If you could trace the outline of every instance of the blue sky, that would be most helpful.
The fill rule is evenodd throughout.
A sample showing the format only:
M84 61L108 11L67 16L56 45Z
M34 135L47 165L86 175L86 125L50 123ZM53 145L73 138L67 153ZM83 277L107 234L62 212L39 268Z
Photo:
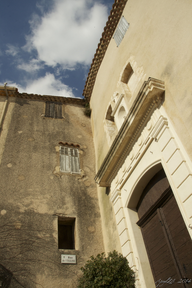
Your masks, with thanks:
M19 92L70 97L82 97L82 94L88 71L112 6L115 0L7 0L1 1L0 20L0 85L4 85L6 81L8 86L13 86L18 88Z

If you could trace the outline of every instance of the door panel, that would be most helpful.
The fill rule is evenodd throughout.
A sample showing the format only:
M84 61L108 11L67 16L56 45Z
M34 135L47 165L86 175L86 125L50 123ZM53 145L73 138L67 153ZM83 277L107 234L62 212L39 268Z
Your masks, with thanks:
M167 243L159 217L157 213L155 213L155 214L147 224L142 227L142 232L145 244L149 259L151 267L155 282L159 280L160 279L165 280L169 278L170 277L173 279L178 278L176 269ZM173 284L173 288L178 287Z
M175 250L175 254L178 259L178 261L182 275L182 278L192 278L192 244L190 236L187 230L181 214L179 210L178 206L174 197L171 197L171 198L162 208L166 221L171 238L170 240L172 245ZM191 284L186 287L192 287L192 282Z
M179 287L192 287L192 242L181 214L180 211L167 180L166 176L163 170L162 170L153 177L144 190L138 205L137 209L140 219L137 224L141 227L143 237L156 286L157 287L170 287L174 288Z

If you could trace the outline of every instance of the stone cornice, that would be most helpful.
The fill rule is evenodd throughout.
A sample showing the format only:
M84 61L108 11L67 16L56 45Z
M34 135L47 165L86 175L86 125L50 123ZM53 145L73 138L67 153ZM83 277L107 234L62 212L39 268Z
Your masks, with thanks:
M96 78L99 69L110 41L114 33L118 23L122 15L122 13L127 2L127 0L115 0L115 3L114 3L107 22L103 32L95 54L93 59L84 88L83 94L87 101L89 101L92 93Z
M85 103L85 100L80 98L65 97L57 96L41 95L37 94L19 93L17 88L13 87L9 87L7 86L6 88L8 96L10 97L23 98L21 99L33 100L42 101L47 102L45 101L59 102L65 104L71 104L82 105L82 107ZM4 86L0 86L0 97L4 97L7 96L6 93Z
M119 168L122 164L129 151L131 150L146 120L154 109L162 103L165 89L164 82L149 77L148 81L145 81L131 107L127 116L111 146L101 166L96 175L95 180L100 186L105 187L110 186L113 179L117 173Z

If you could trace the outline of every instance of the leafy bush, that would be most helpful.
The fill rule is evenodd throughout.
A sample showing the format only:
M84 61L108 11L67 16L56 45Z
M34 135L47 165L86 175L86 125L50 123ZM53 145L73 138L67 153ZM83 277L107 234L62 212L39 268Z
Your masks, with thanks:
M117 253L117 250L109 253L106 258L105 253L99 254L95 257L91 256L91 260L88 260L84 267L81 268L83 274L79 280L77 288L95 288L99 287L106 288L104 287L117 288L135 288L135 278L133 270L129 267L127 259L120 254Z
M85 107L84 114L88 117L92 116L91 115L91 111L88 101L85 105Z

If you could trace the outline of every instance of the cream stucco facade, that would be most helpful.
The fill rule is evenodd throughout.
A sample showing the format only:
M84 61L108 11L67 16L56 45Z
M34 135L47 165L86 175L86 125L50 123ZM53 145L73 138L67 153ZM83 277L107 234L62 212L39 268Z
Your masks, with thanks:
M137 287L155 287L150 265L140 227L136 224L139 219L137 211L138 204L144 189L157 172L163 169L170 185L191 240L192 234L192 195L191 191L192 183L192 150L191 146L192 128L191 97L192 93L191 80L192 76L191 63L192 55L191 51L192 39L190 32L192 25L191 15L192 7L190 1L154 1L150 0L138 1L120 1L124 9L118 19L123 15L129 25L119 46L111 36L98 68L93 87L87 80L84 94L90 101L92 112L92 123L96 156L96 166L97 174L95 178L98 185L98 191L102 220L105 247L106 251L113 249L119 249L128 260L130 265L136 272ZM91 73L95 69L91 67L88 79L93 77ZM92 89L91 96L88 90L89 85ZM111 25L114 32L117 28ZM112 21L110 16L108 24ZM100 42L104 41L104 35ZM115 1L117 6L119 1ZM112 12L111 17L115 17Z

